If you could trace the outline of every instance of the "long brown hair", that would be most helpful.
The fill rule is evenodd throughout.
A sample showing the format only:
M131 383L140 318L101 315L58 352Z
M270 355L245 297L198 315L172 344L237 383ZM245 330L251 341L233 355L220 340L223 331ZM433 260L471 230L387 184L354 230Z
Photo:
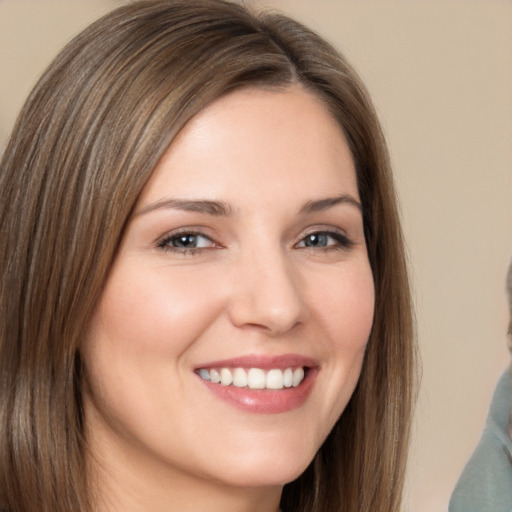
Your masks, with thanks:
M369 257L376 289L376 311L359 383L344 413L304 474L284 487L281 506L286 512L396 512L400 507L414 395L415 351L410 297L403 243L386 145L370 99L353 69L328 43L300 24L278 13L256 13L240 5L220 0L148 0L127 5L103 17L75 38L52 63L34 89L21 112L0 166L0 223L2 247L0 254L0 505L10 512L87 512L94 509L85 475L86 446L82 426L80 362L77 350L101 291L135 202L162 154L187 121L212 101L240 87L282 88L298 82L323 100L343 129L355 159Z

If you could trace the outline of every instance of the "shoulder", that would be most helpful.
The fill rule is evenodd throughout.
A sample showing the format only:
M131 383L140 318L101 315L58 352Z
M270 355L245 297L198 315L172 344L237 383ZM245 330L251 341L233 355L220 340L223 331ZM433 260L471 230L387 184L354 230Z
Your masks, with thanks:
M451 498L449 510L451 512L508 512L512 512L512 442L508 434L508 423L512 400L512 382L510 370L506 370L500 379L495 390L484 430L477 446L461 475Z

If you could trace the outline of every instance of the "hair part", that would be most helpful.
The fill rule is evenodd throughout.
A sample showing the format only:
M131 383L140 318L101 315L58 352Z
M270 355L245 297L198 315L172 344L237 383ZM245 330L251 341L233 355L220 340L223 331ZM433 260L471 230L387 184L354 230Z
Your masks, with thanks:
M128 4L100 19L75 38L52 63L34 89L21 112L1 163L0 230L5 249L0 255L0 317L0 395L0 504L10 512L61 512L93 510L92 490L86 478L87 442L83 434L79 348L137 198L165 150L189 120L211 102L242 87L284 88L297 82L320 98L337 120L346 137L355 160L368 252L376 289L375 316L359 383L344 413L304 474L283 488L282 510L302 512L356 511L394 512L400 508L415 386L415 353L413 319L403 242L390 165L384 137L365 87L343 57L315 33L281 14L253 12L241 5L220 0L149 0Z

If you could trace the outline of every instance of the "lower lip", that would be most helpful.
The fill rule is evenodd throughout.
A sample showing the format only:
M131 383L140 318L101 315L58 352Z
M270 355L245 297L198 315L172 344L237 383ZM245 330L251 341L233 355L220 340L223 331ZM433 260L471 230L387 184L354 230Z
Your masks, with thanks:
M298 408L304 404L311 392L315 381L318 370L310 368L301 384L297 387L285 388L281 390L267 390L251 389L247 387L225 386L201 379L202 383L216 396L234 406L246 411L261 414L276 414L288 412Z

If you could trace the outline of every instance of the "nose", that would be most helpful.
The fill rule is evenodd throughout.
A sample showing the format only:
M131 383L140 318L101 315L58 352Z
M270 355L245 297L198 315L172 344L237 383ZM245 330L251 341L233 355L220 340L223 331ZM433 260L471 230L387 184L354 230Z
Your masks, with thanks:
M299 324L305 321L308 314L299 272L281 250L257 254L251 254L246 257L242 257L238 263L233 282L233 291L230 303L229 312L232 323L238 327L259 329L272 336L277 336L289 331Z

